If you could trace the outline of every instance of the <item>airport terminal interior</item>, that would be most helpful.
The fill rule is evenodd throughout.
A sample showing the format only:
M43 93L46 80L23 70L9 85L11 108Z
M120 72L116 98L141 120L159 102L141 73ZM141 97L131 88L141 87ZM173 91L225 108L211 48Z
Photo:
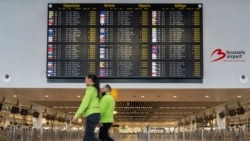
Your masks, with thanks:
M9 0L0 2L0 134L0 141L82 141L85 131L85 118L79 118L76 124L71 121L85 95L86 85L84 81L86 74L96 74L100 80L100 87L109 84L112 88L111 94L115 100L114 122L109 132L110 136L116 141L250 141L250 135L250 69L249 65L250 55L249 41L250 23L248 16L250 0L167 0L143 1L139 0L115 1L106 0L102 3L97 0ZM101 123L95 128L95 135L98 136Z
M248 116L250 100L249 89L159 89L155 90L151 89L115 89L112 93L116 100L115 117L115 121L110 132L111 136L118 141L142 141L146 140L159 141L170 140L168 141L191 140L228 140L232 139L237 140L248 140L249 122L249 116ZM84 93L84 89L62 89L49 88L44 89L18 88L1 88L0 91L2 96L1 105L1 140L10 140L59 140L82 140L84 120L79 120L78 124L74 124L70 122L71 119L78 107ZM42 128L38 128L40 123Z

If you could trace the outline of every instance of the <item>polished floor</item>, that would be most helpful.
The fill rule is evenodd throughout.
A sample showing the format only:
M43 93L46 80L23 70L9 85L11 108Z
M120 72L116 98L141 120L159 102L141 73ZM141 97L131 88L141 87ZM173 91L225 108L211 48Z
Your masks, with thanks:
M145 133L119 133L111 134L115 141L250 141L250 131L248 130L233 130L229 131L225 130L197 130L199 131L194 131L174 133L149 133L151 134ZM12 128L8 128L10 129L0 130L0 141L82 141L83 135L84 134L80 131L74 132L69 132L57 130L38 130L34 129L28 130L27 129L23 130Z

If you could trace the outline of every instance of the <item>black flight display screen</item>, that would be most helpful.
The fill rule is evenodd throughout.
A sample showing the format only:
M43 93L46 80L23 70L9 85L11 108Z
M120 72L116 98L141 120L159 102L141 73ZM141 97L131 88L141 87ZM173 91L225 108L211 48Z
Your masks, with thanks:
M84 77L88 74L96 74L102 82L189 82L201 83L203 76L203 29L202 10L203 6L201 3L195 4L182 4L178 3L168 4L147 4L143 3L135 4L106 4L48 3L47 38L47 78L48 82L65 82L76 81L83 82Z

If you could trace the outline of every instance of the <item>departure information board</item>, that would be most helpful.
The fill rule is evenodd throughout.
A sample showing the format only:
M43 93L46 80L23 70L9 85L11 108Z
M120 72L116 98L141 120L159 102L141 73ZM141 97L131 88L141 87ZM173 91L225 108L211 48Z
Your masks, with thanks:
M202 20L202 4L129 4L102 4L54 3L48 3L47 56L47 77L49 82L58 81L82 80L88 74L95 74L101 78L101 80L109 82L202 82L203 74L203 61Z

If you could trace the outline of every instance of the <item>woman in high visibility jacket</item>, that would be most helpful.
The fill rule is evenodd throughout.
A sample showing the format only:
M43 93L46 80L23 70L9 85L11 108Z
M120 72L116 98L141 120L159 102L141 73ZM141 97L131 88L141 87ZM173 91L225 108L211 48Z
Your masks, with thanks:
M79 107L73 118L73 122L76 122L78 117L82 117L81 116L85 118L85 130L84 141L98 141L100 140L96 138L94 132L96 127L100 120L100 104L99 85L99 79L94 74L90 74L85 77L85 83L87 86L85 93L85 94Z

